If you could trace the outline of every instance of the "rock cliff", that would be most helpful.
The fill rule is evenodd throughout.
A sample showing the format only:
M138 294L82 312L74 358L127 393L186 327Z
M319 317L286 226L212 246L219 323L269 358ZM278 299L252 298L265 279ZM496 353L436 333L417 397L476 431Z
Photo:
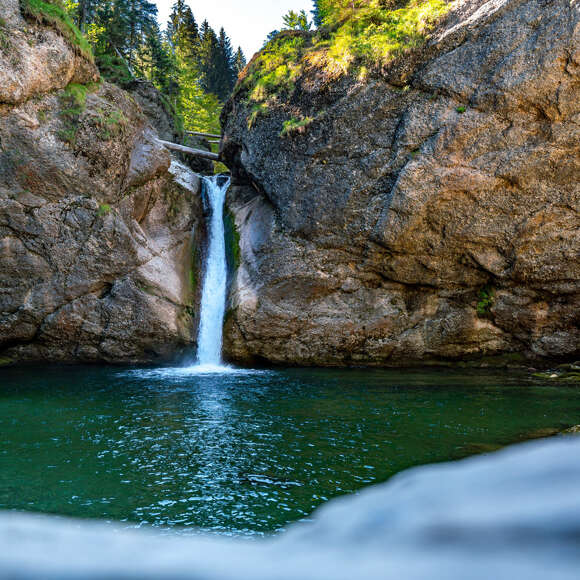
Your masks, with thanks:
M314 53L304 53L301 71L284 96L256 105L250 77L261 62L251 62L237 93L225 108L223 152L235 176L228 203L240 236L240 263L233 278L226 327L226 355L234 361L324 365L396 365L461 360L499 362L578 356L580 309L580 4L575 0L469 0L456 2L419 48L410 49L377 71L339 74L317 64Z
M128 93L99 79L98 71L84 54L48 24L23 17L17 0L0 0L0 307L0 359L3 363L19 360L143 362L168 359L193 348L194 341L197 263L192 252L202 234L198 177L170 156L156 141L156 133L134 98Z

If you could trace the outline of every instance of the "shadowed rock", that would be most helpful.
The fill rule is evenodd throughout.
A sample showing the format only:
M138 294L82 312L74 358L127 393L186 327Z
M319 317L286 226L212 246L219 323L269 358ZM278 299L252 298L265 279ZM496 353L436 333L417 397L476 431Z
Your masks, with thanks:
M319 365L397 365L488 358L490 364L515 364L544 358L577 356L580 343L580 217L580 137L577 120L580 113L580 6L572 0L470 0L457 3L426 45L397 59L391 66L361 82L352 76L326 80L324 71L312 67L298 79L290 98L276 101L248 127L253 107L240 92L225 109L223 152L236 180L228 201L240 234L241 262L232 286L225 347L230 360ZM308 126L289 134L282 129L289 118L312 119Z

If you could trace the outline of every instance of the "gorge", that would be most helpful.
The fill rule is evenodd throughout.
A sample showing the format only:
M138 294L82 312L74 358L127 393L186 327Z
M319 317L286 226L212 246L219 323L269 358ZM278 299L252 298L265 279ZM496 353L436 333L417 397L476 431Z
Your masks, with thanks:
M115 47L104 26L85 26L86 38L67 18L85 4L55 0L0 0L0 577L35 578L369 578L576 578L580 504L578 468L580 321L580 5L578 0L344 0L315 2L316 27L303 14L284 18L294 29L276 31L248 64L238 50L239 77L232 94L218 74L211 78L216 94L206 92L199 59L204 39L227 49L228 36L196 23L182 0L172 8L173 24L163 33L155 21L139 52ZM167 67L163 79L154 74L153 55ZM222 107L220 142L215 144L217 108ZM132 73L135 64L152 71L147 80Z
M311 33L294 33L276 42L301 41L292 88L255 98L254 89L268 73L267 50L253 60L223 114L222 155L234 175L225 210L235 223L230 253L240 256L230 279L224 333L225 359L240 364L356 365L395 366L414 364L548 364L553 360L575 360L579 349L578 238L578 6L569 0L471 1L455 3L424 44L365 77L299 64L324 55L309 47ZM0 356L3 361L122 362L159 362L179 359L196 348L199 319L200 281L206 236L198 178L172 158L156 138L171 140L171 120L152 96L130 95L105 81L95 85L99 72L48 26L23 19L16 0L2 0L5 25L13 29L9 57L2 60L0 134L2 140L0 230L3 252Z

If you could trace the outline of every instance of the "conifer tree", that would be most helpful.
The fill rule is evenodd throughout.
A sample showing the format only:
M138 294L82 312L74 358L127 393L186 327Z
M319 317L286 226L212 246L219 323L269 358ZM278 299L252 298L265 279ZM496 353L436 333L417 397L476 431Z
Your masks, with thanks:
M302 10L298 13L292 10L291 10L283 17L284 29L309 31L311 27L311 24L308 19L306 12Z
M234 63L233 67L237 78L246 66L247 64L246 58L241 48L242 47L238 47L237 51L234 57Z
M323 22L322 15L322 9L320 0L313 0L314 7L311 13L313 17L313 21L314 25L318 28L318 27L322 26Z

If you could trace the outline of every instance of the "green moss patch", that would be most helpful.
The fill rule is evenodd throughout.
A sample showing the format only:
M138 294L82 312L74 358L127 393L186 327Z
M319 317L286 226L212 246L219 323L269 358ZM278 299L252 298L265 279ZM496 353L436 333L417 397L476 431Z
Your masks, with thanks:
M478 294L478 300L476 308L477 314L480 318L491 318L491 309L494 304L495 300L495 291L493 287L489 285L487 285L481 289Z
M57 133L60 139L74 147L75 146L80 117L85 110L86 104L87 94L95 89L98 85L94 84L82 85L83 84L70 83L63 91L60 96L60 100L61 108L59 113L63 126Z
M111 212L112 207L108 204L100 204L97 212L99 217L102 217L106 215Z
M88 60L94 62L94 57L89 42L75 25L59 0L20 0L21 11L24 15L35 19L39 22L43 22L53 27L83 56Z
M234 272L240 266L241 262L240 235L236 225L234 216L231 211L226 211L224 217L224 223L226 247L226 254L229 270Z
M6 357L0 357L0 367L7 366L8 366L14 363L14 360L10 358Z
M280 134L281 137L287 136L298 133L304 133L307 127L314 121L314 117L303 117L305 118L297 119L293 118L284 122L282 130Z

